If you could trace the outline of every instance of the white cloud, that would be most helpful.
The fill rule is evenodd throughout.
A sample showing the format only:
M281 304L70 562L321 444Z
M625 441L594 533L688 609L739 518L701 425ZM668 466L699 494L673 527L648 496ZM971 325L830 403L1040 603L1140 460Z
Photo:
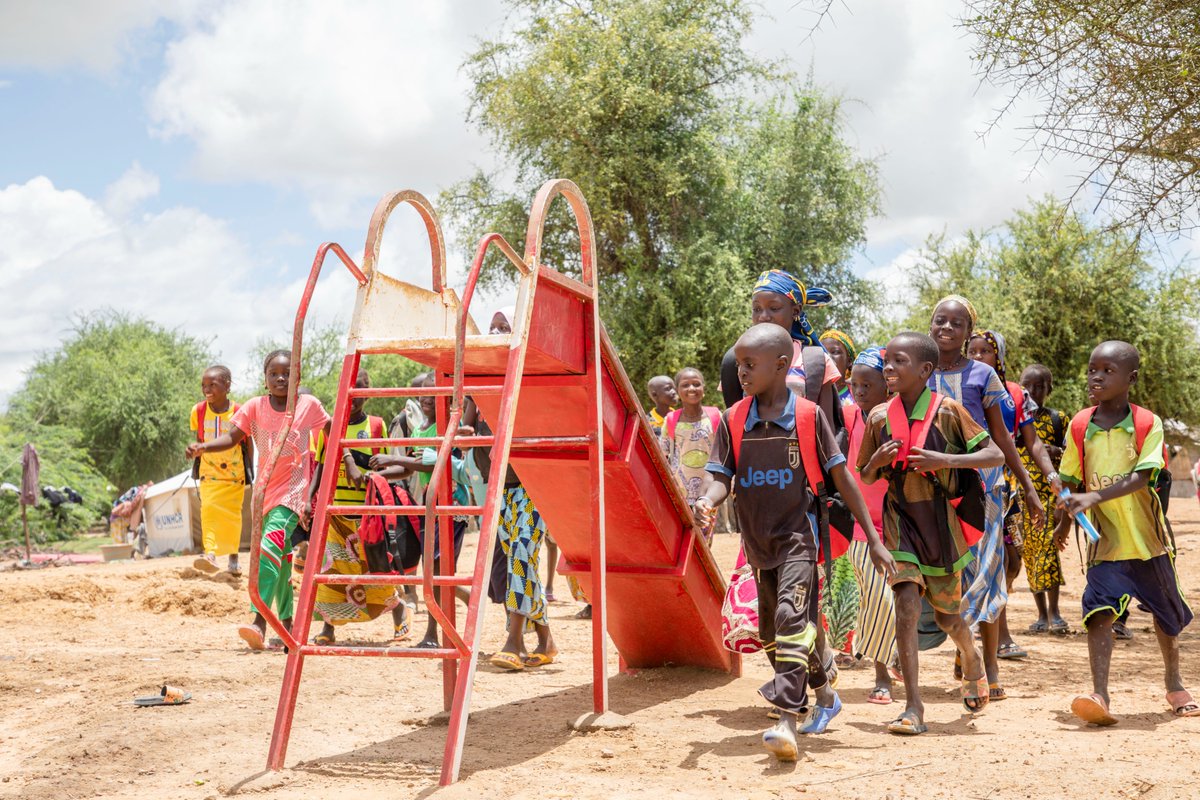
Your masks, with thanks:
M249 352L260 339L288 337L311 262L288 265L262 263L223 221L192 208L178 207L155 213L142 212L138 204L156 193L159 178L135 164L106 189L103 203L72 190L56 188L46 176L0 189L0 240L7 244L0 252L0 281L20 291L20 298L0 320L0 403L19 387L38 352L53 349L69 330L72 316L109 307L140 315L212 343L212 351L232 368L242 386L256 386L259 377L249 363ZM379 264L385 273L424 286L431 285L429 250L425 231L416 214L401 206L387 226ZM309 311L308 324L349 323L356 284L335 256L327 259ZM479 320L506 301L504 293L498 296L476 296L474 317ZM343 245L356 263L362 264L362 247L346 241ZM451 270L451 284L461 286L465 276L460 269Z
M246 354L258 337L289 330L302 283L272 284L251 273L260 267L223 221L184 206L142 215L136 220L122 220L102 204L75 191L58 189L46 177L0 189L0 239L7 243L0 255L0 273L6 286L19 287L21 297L0 320L0 399L18 388L38 352L53 348L70 327L71 316L108 307L122 309L213 342L213 348L238 369L246 362ZM131 212L138 193L127 188L135 183L142 192L158 179L135 166L113 185L105 195L119 198L123 213ZM352 284L334 280L321 287L321 308L330 315L348 314L352 300Z
M106 188L103 206L107 213L118 218L124 218L144 201L158 194L160 187L159 177L142 168L139 163L135 162L117 181Z
M201 5L201 0L174 0L168 3L157 0L57 0L51 2L29 2L25 0L3 0L0 4L0 65L53 69L64 67L79 67L104 73L117 66L129 51L138 31L148 28L161 18L176 20L189 19Z
M810 7L792 0L776 0L767 4L774 21L757 26L750 45L767 56L787 58L801 76L811 68L819 86L854 101L845 105L849 140L865 155L882 155L881 180L884 193L884 217L873 221L868 230L870 247L918 247L930 233L958 234L969 227L983 228L997 225L1030 198L1052 193L1065 198L1073 189L1077 166L1062 160L1036 167L1037 153L1023 147L1032 102L1021 102L981 139L1007 95L979 81L970 54L971 40L957 23L964 10L962 0L855 0L835 4L810 39L803 41L814 22Z
M221 181L252 180L299 188L309 196L314 217L326 227L359 225L377 197L387 190L410 186L431 193L469 172L484 151L481 138L465 122L468 82L458 68L471 43L471 32L480 31L496 10L485 3L473 4L397 3L386 0L349 4L248 0L222 6L200 24L191 25L167 47L165 71L149 99L149 113L160 136L189 138L195 145L193 168L201 177Z

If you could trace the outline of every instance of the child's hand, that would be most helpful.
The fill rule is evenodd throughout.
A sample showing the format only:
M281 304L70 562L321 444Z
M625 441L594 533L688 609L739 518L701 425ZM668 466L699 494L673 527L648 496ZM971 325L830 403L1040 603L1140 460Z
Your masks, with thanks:
M300 515L300 526L306 529L310 529L312 522L312 507L311 502L305 498Z
M711 501L706 495L698 498L693 506L694 511L698 514L705 525L712 523L716 517L716 510Z
M1057 548L1060 552L1066 550L1068 543L1071 526L1068 524L1060 522L1059 526L1055 529L1054 542Z
M900 448L900 440L890 440L879 447L872 456L865 469L876 470L888 465L892 463Z
M1059 461L1063 455L1063 448L1053 445L1045 445L1045 448L1050 459L1055 462Z
M376 454L371 457L369 463L370 468L377 471L392 466L402 466L401 457L384 454Z
M880 541L870 547L869 554L872 562L876 570L890 580L896 573L897 569L895 561L892 555Z
M466 425L460 425L457 430L456 436L475 436L475 430L473 427Z
M1062 493L1063 485L1061 478L1057 476L1050 482L1051 491L1056 498Z
M1025 490L1025 496L1026 510L1034 526L1040 526L1045 518L1045 508L1036 490L1032 486Z
M196 459L204 450L203 443L197 442L192 442L187 447L185 452L188 459Z
M919 472L929 472L950 467L951 465L948 460L945 453L919 448L912 448L909 453L907 460L908 467Z
M352 459L345 462L346 468L346 477L352 487L359 488L363 488L366 483L366 476Z
M1071 494L1066 500L1066 508L1068 513L1073 516L1077 514L1085 512L1096 506L1100 501L1099 493L1094 492L1087 492L1083 493Z

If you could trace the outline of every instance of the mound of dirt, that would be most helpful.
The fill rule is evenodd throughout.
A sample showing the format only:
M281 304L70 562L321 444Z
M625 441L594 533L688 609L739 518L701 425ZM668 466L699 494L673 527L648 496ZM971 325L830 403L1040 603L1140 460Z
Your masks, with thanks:
M114 592L111 588L101 585L90 579L82 577L69 577L62 581L39 585L11 585L0 588L0 604L38 602L49 600L86 605L92 605L113 599Z
M245 593L219 583L159 579L148 581L139 594L141 607L156 614L177 613L186 616L214 618L233 617L249 608L249 600Z

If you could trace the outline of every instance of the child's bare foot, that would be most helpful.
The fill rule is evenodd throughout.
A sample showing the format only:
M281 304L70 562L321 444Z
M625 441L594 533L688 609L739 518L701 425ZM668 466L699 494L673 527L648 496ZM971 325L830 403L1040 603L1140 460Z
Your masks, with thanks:
M231 575L240 576L241 572L238 555L236 554L231 554L228 556L226 569Z
M574 615L574 619L589 620L592 618L592 606L589 604Z
M1101 726L1109 726L1117 724L1118 720L1110 713L1107 699L1096 693L1078 696L1072 701L1071 710L1078 718L1090 724Z

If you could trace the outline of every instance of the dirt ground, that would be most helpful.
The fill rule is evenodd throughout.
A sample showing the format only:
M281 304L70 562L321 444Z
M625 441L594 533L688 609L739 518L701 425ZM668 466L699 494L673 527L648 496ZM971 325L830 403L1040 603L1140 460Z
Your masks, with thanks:
M439 791L435 785L447 728L432 718L441 709L438 664L421 660L312 658L306 667L285 771L263 772L284 661L282 653L248 653L233 632L247 604L244 584L203 578L182 557L142 562L80 565L0 574L0 604L8 620L0 629L0 798L215 798L236 794L265 798L412 797L434 794L444 798L737 797L940 798L1197 797L1200 719L1173 719L1164 702L1160 658L1147 614L1133 612L1134 641L1116 643L1112 705L1122 724L1108 730L1084 729L1067 711L1071 696L1090 687L1084 636L1017 636L1031 653L1025 662L1002 662L1010 699L992 705L975 720L963 713L952 678L950 645L921 656L930 733L913 740L890 736L881 727L901 708L865 704L873 672L865 667L843 671L839 689L847 707L824 736L802 738L799 763L779 766L759 745L766 709L755 690L770 672L764 657L749 657L743 679L688 669L649 670L610 678L612 709L635 723L625 732L578 734L567 724L590 707L589 623L574 620L576 603L555 604L551 618L562 657L551 667L503 674L484 664L479 668L460 784ZM1188 499L1176 498L1173 512L1182 584L1192 599L1200 595L1200 509ZM138 709L130 701L164 683L185 687L195 698L185 706ZM1076 629L1082 580L1074 550L1068 552L1064 611ZM1200 648L1195 625L1181 636L1186 679L1200 689ZM1033 601L1021 578L1009 609L1015 631L1034 620ZM484 622L488 652L503 642L503 616L492 606ZM383 619L343 631L343 638L383 639L391 623ZM732 568L737 537L718 536L715 549L721 563Z

